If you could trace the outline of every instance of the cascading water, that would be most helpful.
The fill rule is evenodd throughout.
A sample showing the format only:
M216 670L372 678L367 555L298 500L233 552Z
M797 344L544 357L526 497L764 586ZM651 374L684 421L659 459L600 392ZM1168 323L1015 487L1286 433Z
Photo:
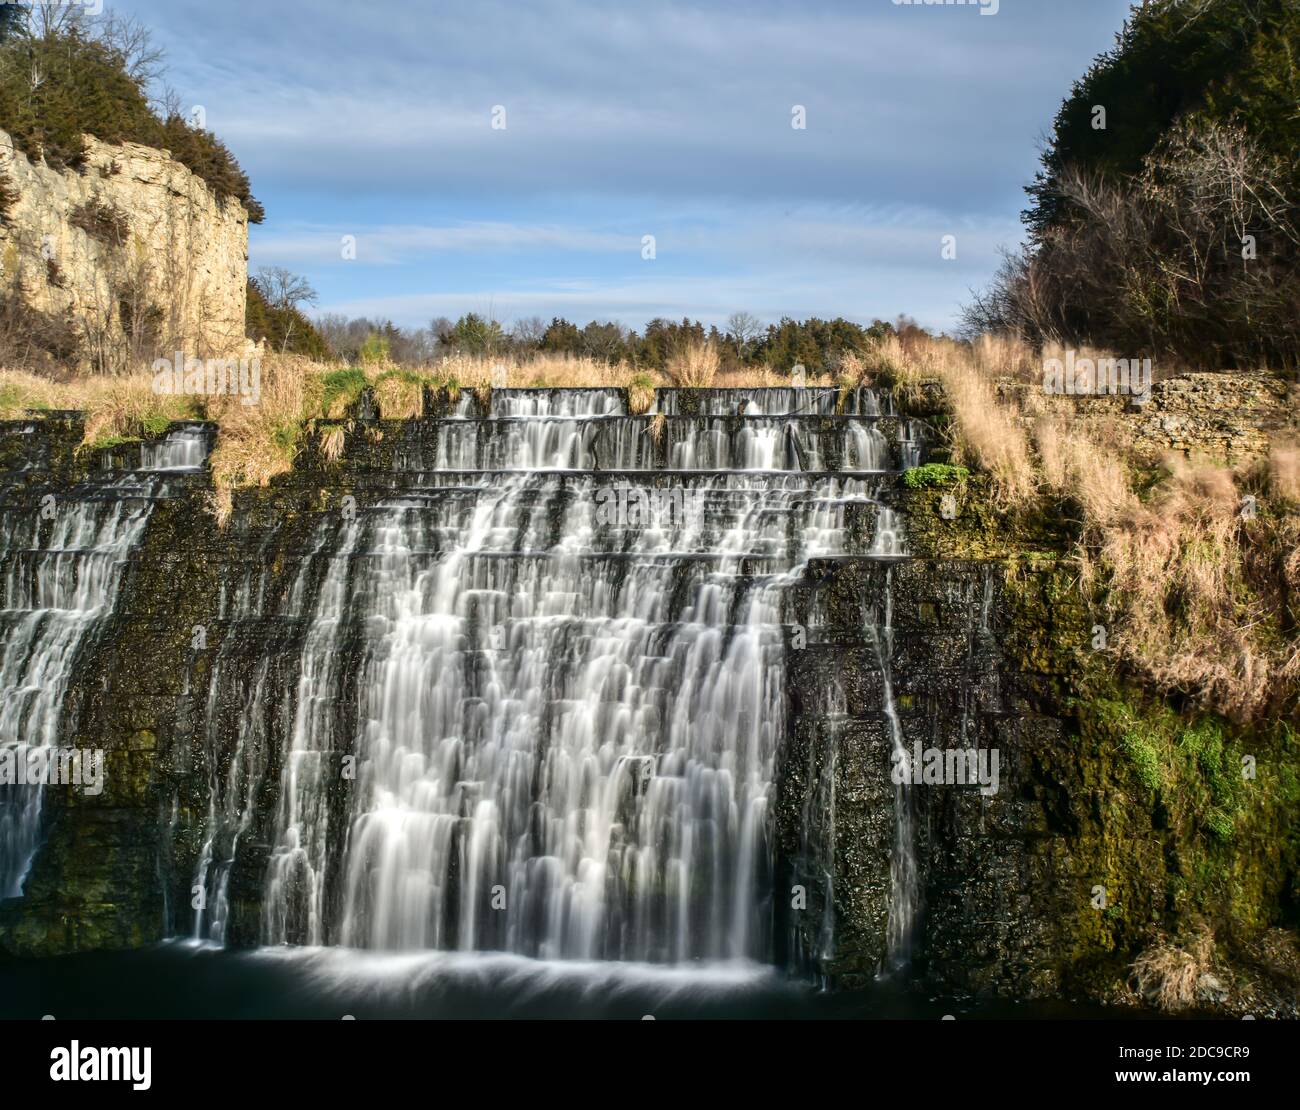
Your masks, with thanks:
M12 761L27 761L40 748L46 752L66 742L64 703L71 677L81 651L113 610L126 560L142 536L155 499L165 494L165 478L146 472L199 467L206 456L207 432L198 427L181 429L142 449L140 473L119 473L77 487L74 501L64 492L51 492L23 506L7 507L0 515L0 565L3 569L3 606L0 610L0 747ZM0 785L0 898L21 896L23 882L40 839L45 789L38 783Z
M292 682L275 691L275 675L219 657L210 694L207 751L212 804L194 883L203 892L191 931L219 942L229 937L230 876L242 866L262 869L258 932L262 942L409 950L503 950L529 956L670 962L771 957L773 784L786 720L784 613L786 594L812 556L901 553L901 528L878 498L883 475L896 467L875 396L861 390L846 407L835 390L714 391L702 412L683 413L673 391L661 391L654 416L629 416L618 391L496 391L485 419L466 409L437 423L434 450L400 449L385 493L349 518L324 514L284 600L275 600L266 567L234 589L223 611L227 618L301 624ZM268 775L277 801L266 829L254 833L254 800ZM853 525L862 509L879 523L868 536Z
M893 589L892 572L887 569L880 608L868 621L869 638L875 648L882 681L882 708L888 725L892 759L909 770L894 786L894 835L890 861L889 892L884 971L894 972L905 968L909 962L920 893L916 849L912 790L910 776L913 754L909 749L898 712L893 683Z

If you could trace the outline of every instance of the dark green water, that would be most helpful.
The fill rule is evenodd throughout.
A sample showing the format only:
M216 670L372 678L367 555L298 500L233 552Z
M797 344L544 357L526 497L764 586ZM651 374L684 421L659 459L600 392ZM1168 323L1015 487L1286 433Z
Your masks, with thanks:
M1003 1018L1099 1018L1130 1015L1074 1004L971 1005L886 986L858 992L826 993L752 962L680 968L587 962L543 962L510 955L445 953L382 954L335 949L269 949L236 953L175 943L136 952L74 956L53 960L0 963L0 1019L198 1019L417 1019L643 1019L830 1019L978 1017Z

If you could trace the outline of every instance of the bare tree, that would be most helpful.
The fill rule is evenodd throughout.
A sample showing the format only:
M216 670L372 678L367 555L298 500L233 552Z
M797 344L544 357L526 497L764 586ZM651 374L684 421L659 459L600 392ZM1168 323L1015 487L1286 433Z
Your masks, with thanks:
M540 316L518 319L512 326L510 333L512 340L521 347L534 348L539 344L545 333L547 324Z
M742 360L746 358L751 345L763 334L763 327L760 321L753 315L745 311L737 311L730 316L727 323L727 333L735 342L738 354Z
M121 57L125 70L143 89L160 82L164 69L164 51L154 43L151 32L138 18L121 16L114 13L107 13L102 16L96 25L95 38Z
M261 267L258 272L257 285L271 309L284 313L286 317L284 335L281 351L287 351L293 334L297 314L303 305L317 303L318 294L307 279L282 267Z
M35 0L24 9L27 17L27 33L36 38L57 38L76 30L86 31L89 21L87 10L81 5L71 4L45 3Z
M295 310L306 304L315 304L319 297L307 278L293 273L282 267L260 267L258 273L258 281L264 296L271 307L280 310Z

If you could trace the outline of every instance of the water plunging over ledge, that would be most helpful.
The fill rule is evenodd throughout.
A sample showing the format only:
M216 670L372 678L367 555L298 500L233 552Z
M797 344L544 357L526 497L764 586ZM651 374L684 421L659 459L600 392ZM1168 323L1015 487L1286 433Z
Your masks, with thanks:
M835 390L707 390L697 411L682 413L674 391L661 391L653 416L628 416L621 392L608 390L496 390L489 414L465 404L437 427L436 450L400 452L383 494L355 511L322 514L287 590L275 590L271 564L252 570L225 591L221 619L301 628L293 643L248 663L240 638L230 637L216 657L203 729L209 805L193 880L197 907L183 934L227 943L240 903L255 902L259 943L343 946L382 950L501 951L542 958L663 963L773 958L773 789L786 726L787 595L809 559L850 555L891 559L906 553L901 520L881 501L918 434L893 418L888 397L861 389L836 411ZM276 800L268 818L258 812L266 796Z
M23 762L71 742L63 706L78 658L113 611L129 554L142 538L155 500L167 494L168 482L162 471L199 469L205 460L209 442L204 428L181 428L142 448L138 470L109 472L77 489L71 499L64 490L35 491L27 505L0 513L0 567L3 571L0 611L0 755ZM41 839L45 787L39 784L0 784L0 898L21 896L25 876Z

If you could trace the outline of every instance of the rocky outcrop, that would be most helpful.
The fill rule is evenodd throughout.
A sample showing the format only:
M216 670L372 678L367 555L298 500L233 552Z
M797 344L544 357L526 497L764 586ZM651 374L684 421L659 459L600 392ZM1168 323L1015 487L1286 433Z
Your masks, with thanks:
M1201 454L1232 461L1261 456L1268 451L1270 434L1296 417L1292 389L1281 378L1263 374L1217 373L1188 373L1153 384L1150 401L1142 410L1134 431L1137 447L1154 452L1172 451L1190 455Z
M1039 385L1005 381L998 386L1001 395L1018 399L1028 431L1043 411L1064 410L1069 422L1103 427L1102 441L1118 435L1136 456L1155 461L1166 455L1201 456L1231 464L1267 455L1273 435L1297 420L1299 394L1295 378L1265 371L1247 372L1183 372L1153 382L1148 399L1141 402L1129 395L1044 395Z
M136 144L110 145L88 136L86 158L78 170L57 171L18 152L8 134L0 130L0 175L13 199L0 219L0 277L6 292L77 339L79 359L100 369L115 369L126 362L170 357L178 350L197 357L232 357L243 346L247 279L248 213L235 198L219 201L204 182L166 152Z

